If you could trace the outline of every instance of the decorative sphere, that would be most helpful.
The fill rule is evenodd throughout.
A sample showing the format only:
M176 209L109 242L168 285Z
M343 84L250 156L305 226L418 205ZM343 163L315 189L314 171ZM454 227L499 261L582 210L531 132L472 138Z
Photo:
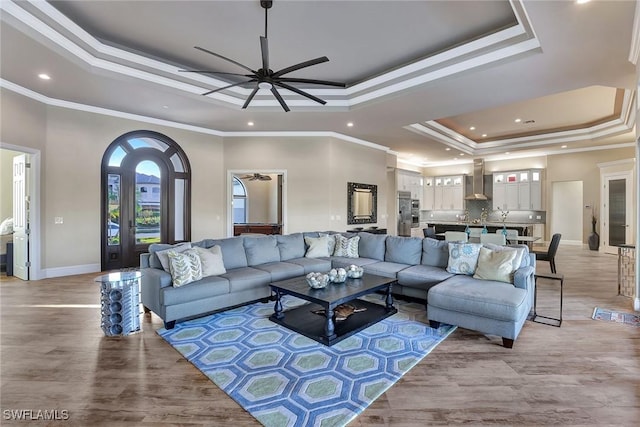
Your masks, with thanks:
M352 278L361 278L363 275L364 271L362 267L355 265L351 265L346 268L347 277Z
M329 281L329 275L327 274L317 272L313 272L306 275L306 280L310 287L316 289L320 289L324 288L328 285Z

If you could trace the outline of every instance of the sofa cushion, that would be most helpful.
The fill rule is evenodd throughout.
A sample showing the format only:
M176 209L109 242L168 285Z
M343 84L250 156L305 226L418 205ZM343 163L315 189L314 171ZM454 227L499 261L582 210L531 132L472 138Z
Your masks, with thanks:
M424 265L414 265L398 272L397 278L400 285L428 290L432 286L441 282L453 276L453 274L448 272L443 268ZM426 293L423 297L426 298Z
M334 254L336 242L336 237L337 233L333 233L329 234L320 232L319 235L321 237L326 236L328 240L328 250L330 255Z
M527 302L527 291L515 287L508 283L493 281L484 281L478 284L478 280L466 275L455 275L441 283L434 286L428 291L428 304L446 310L493 319L511 322L518 321L528 314L529 306Z
M197 253L199 255L202 267L202 277L224 274L226 271L222 255L222 250L219 245L215 245L207 249L197 246L193 248Z
M243 243L244 237L233 237L229 238L216 240L212 240L207 243L212 245L210 246L218 245L221 247L223 256L224 265L227 270L249 266L248 265Z
M231 293L253 289L263 286L267 286L271 281L271 276L269 272L252 267L245 267L231 270L228 269L226 273L220 276L229 280L230 286L229 288Z
M276 235L276 238L281 261L285 261L296 258L303 257L305 253L305 248L304 239L302 233L295 233L288 235Z
M360 238L358 235L348 238L341 235L336 235L336 241L335 250L333 254L335 256L342 257L355 258L359 258L358 247Z
M286 262L296 264L302 266L304 270L304 274L307 274L311 272L328 272L332 267L330 258L306 258L301 258L291 259Z
M438 240L431 238L424 238L422 242L423 243L421 264L434 267L446 268L448 264L449 253L448 242Z
M169 287L161 291L161 303L167 306L171 305L184 303L221 295L229 294L229 281L225 278L217 276L211 276L188 284L178 288Z
M449 259L447 267L447 271L451 273L458 274L473 275L476 269L480 248L482 248L482 244L449 242Z
M389 262L415 265L420 264L422 255L423 245L422 238L414 237L389 236L386 240L386 248L384 260Z
M516 269L513 264L518 252L516 249L494 251L483 247L480 249L477 266L473 278L484 280L494 280L509 283L513 283L513 274Z
M367 273L396 279L398 271L400 271L405 269L410 266L406 264L389 262L381 261L383 262L378 262L367 264L363 266L364 272Z
M266 235L268 236L252 237L244 237L244 247L246 252L247 262L248 266L254 266L267 263L280 261L280 252L278 248L276 236L272 235Z
M177 252L173 250L168 250L167 254L169 262L170 271L172 278L172 282L174 287L182 286L202 278L202 267L200 257L195 249L188 249L182 252Z
M155 268L160 268L168 272L170 272L168 253L169 250L173 250L176 252L181 252L186 250L192 247L190 242L186 242L173 245L169 244L156 243L149 246L150 259L149 260L150 267Z
M351 265L363 266L374 263L379 262L378 260L367 258L354 258L333 256L329 259L331 259L332 267L335 268L341 268L339 267L345 268Z
M385 261L385 243L387 236L383 234L375 234L364 232L359 233L358 256L361 257L375 259L381 261Z
M253 268L255 268L269 272L271 276L271 281L278 281L287 279L298 276L301 276L305 274L304 267L297 264L286 262L282 262L278 261L278 262L267 263L258 265Z

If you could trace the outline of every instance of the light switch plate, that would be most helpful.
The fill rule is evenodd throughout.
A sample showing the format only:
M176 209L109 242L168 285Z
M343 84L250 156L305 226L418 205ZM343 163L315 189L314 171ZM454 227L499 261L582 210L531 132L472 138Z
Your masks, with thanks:
M54 217L54 224L63 224L63 217Z

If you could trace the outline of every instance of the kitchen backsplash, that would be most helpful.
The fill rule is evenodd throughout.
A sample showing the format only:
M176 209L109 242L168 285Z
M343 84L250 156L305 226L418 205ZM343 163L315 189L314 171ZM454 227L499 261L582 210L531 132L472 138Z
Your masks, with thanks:
M466 207L469 212L470 221L479 220L484 207L489 213L487 222L493 223L498 222L502 222L501 212L499 210L495 211L492 208L492 201L472 200L466 200ZM442 221L447 222L464 220L465 210L458 211L428 210L420 210L420 222L433 222ZM510 223L535 224L546 223L546 211L510 211L505 222Z

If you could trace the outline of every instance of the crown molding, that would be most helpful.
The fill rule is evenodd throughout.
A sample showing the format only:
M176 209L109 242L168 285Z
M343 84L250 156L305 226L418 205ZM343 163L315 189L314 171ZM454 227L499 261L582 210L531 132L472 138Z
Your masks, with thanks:
M629 61L637 66L640 59L640 0L636 0L634 19L631 43L629 55Z
M416 123L406 126L405 129L433 139L459 151L476 156L481 155L494 154L506 150L517 150L535 148L542 148L546 146L588 140L594 140L617 135L630 131L634 128L636 121L636 92L632 90L624 90L623 103L619 117L604 123L568 131L544 132L534 135L513 138L499 139L479 143L433 120L420 123Z
M179 129L226 138L249 137L319 137L332 138L373 149L379 150L389 154L398 155L388 147L368 141L331 131L254 131L230 132L190 125L183 123L134 114L52 98L0 78L0 87L11 91L49 106L59 107L74 110L131 120Z
M540 44L521 0L509 0L518 24L361 82L344 89L307 89L308 93L325 97L327 104L323 106L312 101L283 90L283 97L290 106L319 111L341 111L424 84L496 62L516 58L540 49ZM102 43L60 12L46 1L31 1L1 0L0 9L13 18L14 24L23 27L27 33L38 35L48 43L61 48L65 55L74 57L90 67L142 80L192 94L198 94L228 85L225 81L195 73L185 74L179 72L180 68L173 65ZM241 108L252 89L233 87L208 96L232 108ZM269 109L282 108L267 90L260 90L252 103L255 107ZM35 8L41 18L29 12L28 8Z

